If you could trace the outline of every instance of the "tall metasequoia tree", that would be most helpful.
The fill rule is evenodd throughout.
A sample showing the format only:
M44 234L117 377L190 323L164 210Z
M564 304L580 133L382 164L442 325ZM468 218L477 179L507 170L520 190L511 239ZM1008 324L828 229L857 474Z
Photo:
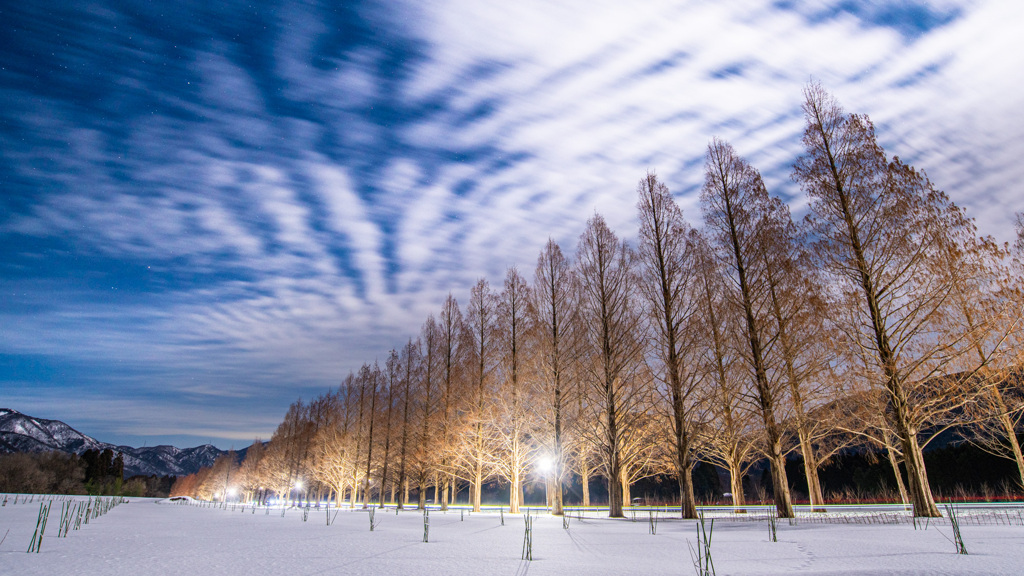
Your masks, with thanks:
M777 200L769 197L758 172L737 155L728 143L716 139L709 145L705 167L705 182L701 196L706 226L712 231L722 256L729 262L734 284L734 308L743 319L746 342L746 357L753 375L753 400L758 407L764 428L767 454L771 468L775 503L779 517L793 518L793 510L785 467L784 431L778 417L782 392L777 382L773 380L769 360L770 347L776 336L774 323L769 320L766 278L762 253L773 239L771 221L780 208Z
M752 456L758 444L758 436L753 433L754 413L742 399L740 369L734 340L741 331L734 328L736 317L727 310L727 282L720 262L706 238L699 232L692 230L690 244L693 250L694 270L700 304L696 320L697 329L706 335L700 346L701 364L709 382L707 394L711 422L702 427L702 452L705 459L729 471L733 506L743 506L745 502L742 480L756 460Z
M364 364L361 368L358 375L349 375L350 386L358 387L358 395L356 403L358 407L358 415L355 424L356 428L351 471L351 493L349 501L350 508L354 508L359 498L361 473L359 463L365 437L365 425L368 420L366 401L367 382L365 377L368 376L369 370L368 366Z
M326 396L330 406L329 416L315 436L313 442L313 451L316 456L316 465L313 470L314 477L333 491L336 505L340 506L351 479L350 472L354 463L353 412L355 405L355 390L349 385L342 384L337 391ZM346 381L351 385L351 377Z
M636 420L647 416L639 405L643 398L643 384L635 374L643 360L643 319L637 301L633 254L613 233L599 214L589 220L579 242L577 259L581 281L581 316L588 356L586 363L592 402L599 416L597 433L608 487L610 517L623 517L622 489L622 449L637 431Z
M233 450L217 457L206 480L200 490L209 498L218 499L226 503L238 480L239 467L236 454Z
M490 417L491 384L495 350L495 331L496 297L490 290L488 282L481 278L472 289L466 317L466 324L469 347L467 356L471 359L472 395L470 408L467 413L470 432L468 452L468 473L470 485L470 498L473 511L480 512L482 485L486 477L487 448L484 428Z
M242 463L239 472L242 479L242 486L247 500L263 503L265 496L263 492L265 470L267 463L265 459L265 447L263 441L257 437L247 451L245 459Z
M858 294L859 306L854 325L843 327L853 346L872 350L875 375L872 382L885 390L888 420L899 441L907 472L908 490L916 516L940 517L929 485L919 435L937 419L970 403L974 385L946 371L962 356L964 334L943 334L940 325L950 313L955 289L969 270L940 271L946 248L973 234L971 222L919 172L895 158L888 162L868 117L848 113L818 84L805 88L805 155L795 164L794 177L811 197L811 219L819 240L816 252L842 292Z
M528 413L532 403L526 385L525 369L526 347L531 330L529 310L530 289L516 268L512 267L508 271L497 303L496 324L498 355L497 370L499 389L494 398L494 410L487 427L492 431L489 435L493 441L491 448L493 466L500 476L510 482L510 513L517 514L522 503L523 487L528 465L533 455L527 436L530 419Z
M384 415L385 424L384 437L384 450L381 467L379 491L379 503L384 506L386 494L390 480L389 471L391 456L391 446L394 410L397 397L399 392L402 367L400 357L397 350L392 349L386 362L384 376L381 380L386 390L382 391L382 398L385 402Z
M544 423L545 430L540 433L551 461L553 490L552 513L557 516L563 514L563 484L566 472L566 425L571 408L572 369L576 359L578 312L578 283L570 264L555 241L550 238L545 248L539 255L532 289L535 336L537 352L534 356L538 364L538 383L542 390Z
M307 486L307 495L312 495L318 502L322 500L324 491L327 487L319 479L315 471L319 467L318 454L315 449L315 440L322 428L326 426L333 416L332 396L328 394L318 396L311 401L307 408L307 417L309 424L303 441L305 465L309 475Z
M368 389L370 403L367 411L368 427L368 435L366 443L367 449L366 457L365 474L363 478L363 508L367 509L372 496L370 487L373 457L375 423L377 419L377 407L378 391L381 378L379 366L375 363L373 367L365 365L361 368L359 377L363 386Z
M829 419L809 414L815 407L825 375L827 359L824 349L816 344L822 340L821 321L825 308L821 301L820 284L815 277L798 230L791 220L788 209L779 203L774 218L765 220L771 242L761 242L760 249L769 304L769 316L774 319L781 377L787 383L794 427L802 456L810 504L813 511L821 511L824 499L818 474L819 461L841 447L843 443L833 443L823 453L819 450L832 435Z
M437 403L435 387L436 377L439 370L441 331L433 315L429 315L421 330L421 338L423 349L423 371L419 390L420 422L422 426L416 451L418 498L418 509L425 509L428 482L436 472L437 453L435 432L431 425L435 419L437 410ZM437 492L437 483L435 477L435 501L439 500Z
M343 489L346 493L350 508L355 506L358 490L358 462L362 429L362 417L363 413L362 398L363 390L356 378L356 375L350 372L343 381L339 389L339 395L345 398L343 424L347 446L345 447L343 459L348 470L348 480L343 483ZM346 499L346 494L341 494L338 501Z
M688 240L689 227L668 189L650 170L637 186L640 227L637 252L641 266L641 290L647 302L657 349L656 357L661 363L658 376L665 388L669 403L669 420L672 430L675 471L678 478L682 518L697 518L692 476L695 431L701 406L699 395L700 380L692 359L687 357L687 352L695 350L691 320L696 308L691 282L690 259Z
M284 419L274 432L266 451L267 469L266 488L274 492L279 498L287 499L297 484L303 480L307 472L305 456L308 451L311 425L308 418L306 405L300 400L291 405Z
M455 457L453 445L457 439L456 420L459 389L458 382L461 360L465 353L461 344L464 328L464 321L456 300L450 293L442 307L439 326L439 357L441 376L441 444L437 447L441 452L440 467L441 483L441 494L440 503L442 511L448 509L449 490L452 486L454 475Z
M409 496L409 487L408 464L410 445L415 442L415 419L413 400L414 381L418 379L421 368L421 358L419 352L419 345L410 339L403 349L401 360L403 371L401 386L402 417L399 462L399 469L397 482L402 494L398 500L397 507L402 510L408 502Z

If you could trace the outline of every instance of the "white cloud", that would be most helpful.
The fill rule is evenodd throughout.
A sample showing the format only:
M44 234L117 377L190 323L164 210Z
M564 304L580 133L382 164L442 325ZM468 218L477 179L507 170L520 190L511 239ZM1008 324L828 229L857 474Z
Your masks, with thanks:
M364 299L368 302L379 302L386 294L384 274L385 263L382 254L382 234L379 226L374 222L369 208L354 189L351 181L343 169L324 163L322 159L308 162L304 165L304 171L314 179L321 198L328 208L328 225L335 231L344 236L352 264L360 272L359 278L364 284Z
M1012 26L993 26L993 22L1017 22L1021 8L1002 2L961 5L963 17L910 42L893 28L869 27L849 14L811 24L799 13L740 2L563 3L517 3L502 8L455 0L436 4L419 31L431 41L431 58L420 70L407 95L411 99L447 89L456 91L453 114L487 102L496 102L492 116L463 128L452 127L448 114L411 127L405 136L421 146L440 140L459 146L491 145L508 154L525 153L531 157L512 170L479 171L472 200L474 213L466 223L470 251L475 245L510 258L524 253L519 241L522 220L513 200L540 191L572 199L528 219L532 235L541 239L558 221L582 222L594 208L606 213L621 235L631 235L632 185L647 167L659 169L675 190L697 188L702 178L699 161L689 174L680 173L676 165L699 158L711 136L725 137L762 170L774 191L792 196L795 208L804 203L789 180L789 167L799 153L802 122L799 112L802 86L812 77L824 81L852 111L869 113L880 125L880 136L891 152L920 163L955 200L967 204L984 228L1008 234L1008 219L993 219L985 208L999 184L1019 195L1013 184L1024 176L1008 156L967 153L974 184L961 177L964 150L1015 150L1022 131L1018 126L1022 58ZM483 77L469 71L492 62L507 62ZM900 89L899 84L920 75L915 83ZM646 76L635 77L640 70L657 70ZM661 67L667 57L686 54Z

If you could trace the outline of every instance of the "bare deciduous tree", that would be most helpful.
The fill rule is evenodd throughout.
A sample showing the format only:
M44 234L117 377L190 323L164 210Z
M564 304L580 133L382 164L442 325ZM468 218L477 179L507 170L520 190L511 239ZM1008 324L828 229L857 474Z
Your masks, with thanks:
M748 403L743 402L741 393L743 372L739 366L741 359L735 351L740 344L734 341L741 331L735 327L737 318L727 308L727 282L720 263L708 242L700 233L693 232L691 240L694 256L694 271L698 288L700 304L695 322L696 329L706 334L700 348L700 362L708 383L706 393L711 422L701 427L701 451L704 459L729 471L733 504L738 507L745 504L742 480L753 464L759 435L754 432L755 415Z
M384 450L381 465L379 492L379 504L384 505L386 501L385 497L391 479L389 475L394 410L400 387L402 367L400 356L396 350L392 349L385 364L385 370L381 380L383 388L381 396L384 403L383 412L385 426L383 439L384 443ZM395 485L391 484L392 493Z
M611 231L601 216L596 215L589 220L579 244L577 258L582 286L581 317L588 359L585 363L592 407L599 416L597 432L609 494L609 516L621 517L623 513L622 490L622 467L623 449L638 431L637 420L645 418L643 384L637 373L643 361L643 319L637 300L633 253Z
M553 488L552 514L561 515L563 503L563 484L566 474L567 444L565 436L572 408L572 375L577 364L578 288L577 278L557 243L550 239L538 259L532 292L536 347L537 377L542 404L543 428L538 435L543 439L550 463Z
M496 298L485 279L480 279L471 291L466 320L467 352L472 380L471 400L465 413L469 444L466 451L471 504L474 512L480 511L482 485L489 473L486 466L488 459L484 426L491 418L489 401L493 393L491 380L494 367L495 343Z
M355 464L353 425L354 421L353 413L356 408L355 394L350 377L337 391L326 396L329 402L330 414L313 439L313 451L316 456L316 464L312 470L313 475L333 492L336 504L340 506L350 485L351 471ZM247 464L251 455L247 455Z
M527 347L531 330L529 307L530 289L515 267L508 269L503 289L498 298L496 320L498 359L496 370L497 389L493 397L490 422L486 426L490 440L491 466L499 476L510 483L510 513L518 513L523 497L523 483L526 477L527 469L535 454L529 442L531 396L527 385L525 358L529 355Z
M377 402L380 385L382 379L379 367L375 362L373 367L364 364L360 371L359 378L364 390L364 399L368 398L369 405L366 413L367 429L365 471L363 478L363 508L367 509L371 498L370 483L372 479L372 471L375 425L377 418Z
M429 315L421 330L421 338L423 349L423 372L418 393L419 399L419 414L421 429L416 454L416 474L418 489L418 509L425 509L427 498L428 481L434 476L435 500L438 500L436 477L437 473L437 455L436 446L438 439L431 425L434 421L438 410L435 387L436 377L439 369L441 333L433 315Z
M416 381L420 378L421 360L419 352L419 345L410 339L403 349L401 363L403 368L401 398L402 421L400 442L399 469L397 482L402 494L397 503L398 509L404 509L409 500L409 478L408 473L409 465L410 447L415 444L415 429L413 395Z
M450 489L454 480L454 468L457 460L453 445L458 438L456 421L459 393L458 381L462 358L465 353L460 341L463 337L464 325L462 314L454 297L450 293L443 306L440 317L439 330L438 351L441 375L440 390L441 443L434 448L440 452L439 470L441 491L440 504L442 510L447 510Z
M653 356L657 362L656 374L665 390L669 405L668 412L674 451L675 472L678 478L682 518L697 518L691 471L694 464L694 442L701 415L702 405L699 389L701 382L694 358L696 333L691 321L696 309L690 266L689 227L668 189L650 170L637 186L640 227L638 248L641 276L640 286L647 303L656 350Z
M773 222L781 209L780 202L769 197L758 172L737 155L729 144L716 139L709 145L705 167L705 183L702 194L705 223L712 233L719 250L728 263L734 285L732 300L736 311L743 320L746 343L745 353L753 378L752 400L756 403L764 427L767 455L771 465L775 503L779 517L793 518L793 511L785 467L784 431L777 414L783 393L777 378L772 377L769 361L770 349L777 336L777 328L770 319L770 300L763 254L773 240Z
M809 195L821 264L844 294L857 293L859 305L853 324L842 327L850 346L871 350L873 363L870 382L885 391L888 423L899 440L907 472L908 490L916 516L940 516L929 486L919 434L970 402L977 385L971 381L978 367L963 375L964 356L971 333L952 333L943 327L955 307L954 291L970 270L942 266L950 248L973 236L973 226L957 207L919 172L894 157L890 162L876 140L873 126L867 117L847 113L820 85L812 84L805 89L805 154L797 163L793 175Z

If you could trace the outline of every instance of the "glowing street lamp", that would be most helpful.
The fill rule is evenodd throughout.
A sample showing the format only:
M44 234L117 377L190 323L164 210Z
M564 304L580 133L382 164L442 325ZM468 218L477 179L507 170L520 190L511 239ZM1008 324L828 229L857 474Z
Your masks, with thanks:
M544 480L546 503L550 510L552 503L551 489L552 479L556 470L556 459L547 453L538 459L537 464L537 468Z
M555 464L554 458L550 456L544 456L539 459L537 464L537 468L540 473L546 477L554 470Z

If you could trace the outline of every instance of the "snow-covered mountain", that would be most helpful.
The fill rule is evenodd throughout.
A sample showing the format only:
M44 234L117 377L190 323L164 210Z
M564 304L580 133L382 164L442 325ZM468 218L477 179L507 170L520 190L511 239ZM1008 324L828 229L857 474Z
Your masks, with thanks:
M212 465L216 458L225 453L210 444L183 449L165 445L140 448L114 445L99 441L76 430L64 422L32 417L11 409L0 408L0 453L59 451L67 453L81 454L90 449L103 450L108 448L123 454L125 476L142 475L176 476L192 474L202 467Z

